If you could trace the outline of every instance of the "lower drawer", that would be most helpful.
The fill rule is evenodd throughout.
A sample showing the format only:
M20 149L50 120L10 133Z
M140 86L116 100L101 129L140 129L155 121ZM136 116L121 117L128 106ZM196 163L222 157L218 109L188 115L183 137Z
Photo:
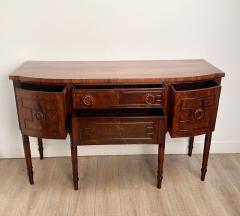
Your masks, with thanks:
M160 109L128 110L109 110L93 111L95 110L87 111L79 111L75 113L72 118L72 127L73 145L85 145L118 144L159 144L165 137L167 120L163 113Z

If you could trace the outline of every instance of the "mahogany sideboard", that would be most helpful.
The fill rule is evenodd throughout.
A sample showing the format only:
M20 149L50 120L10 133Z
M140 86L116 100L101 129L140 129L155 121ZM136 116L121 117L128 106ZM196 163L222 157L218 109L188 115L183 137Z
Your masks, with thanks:
M157 185L160 189L162 180L165 143L165 137L167 130L171 137L189 137L189 146L188 155L191 156L194 142L194 136L205 134L205 139L201 173L201 180L204 181L206 173L212 133L214 131L221 88L221 78L224 77L224 73L204 60L199 59L195 60L165 60L143 61L101 61L63 62L41 61L30 61L25 63L8 77L13 81L20 129L22 134L26 163L30 184L34 184L29 136L38 137L40 159L43 159L43 145L42 138L51 139L65 139L68 133L70 134L74 189L78 190L78 174L77 145L128 144L158 144L158 156Z

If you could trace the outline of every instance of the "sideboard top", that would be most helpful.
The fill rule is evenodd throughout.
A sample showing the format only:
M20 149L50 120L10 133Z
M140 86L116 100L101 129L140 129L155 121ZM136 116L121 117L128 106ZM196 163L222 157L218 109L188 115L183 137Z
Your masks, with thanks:
M224 76L224 73L206 61L201 59L197 59L195 60L161 60L127 61L30 61L26 62L10 75L9 79L17 81L52 84L110 84L154 84L195 81L219 78Z

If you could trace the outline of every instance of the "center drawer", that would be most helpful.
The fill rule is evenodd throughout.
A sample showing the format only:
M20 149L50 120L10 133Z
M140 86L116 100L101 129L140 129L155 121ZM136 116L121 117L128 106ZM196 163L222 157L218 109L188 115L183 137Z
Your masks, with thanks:
M92 110L88 111L80 110L75 112L72 118L73 140L73 145L87 145L110 144L159 144L165 136L167 125L166 127L167 121L166 117L161 109L143 109L139 110L133 109L117 109L113 110Z
M152 88L132 88L124 87L126 88L95 89L85 89L75 88L73 91L73 106L75 109L80 108L93 108L91 109L100 108L104 109L106 108L139 107L161 107L165 106L165 92L164 88L160 87Z

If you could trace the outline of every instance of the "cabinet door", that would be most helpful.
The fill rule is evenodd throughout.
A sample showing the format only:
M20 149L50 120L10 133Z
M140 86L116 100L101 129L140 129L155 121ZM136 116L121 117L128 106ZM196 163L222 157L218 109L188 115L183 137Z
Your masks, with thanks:
M16 96L20 127L23 134L31 136L46 138L66 138L65 123L66 110L65 107L65 100L66 90L64 89L59 90L59 92L54 92L38 91L26 89L16 88Z
M201 85L199 84L193 84L185 85L181 86L180 84L176 86L172 86L172 99L170 113L171 118L169 126L169 132L172 137L176 137L193 136L207 133L214 130L217 113L219 99L221 88L222 87L213 82L209 82Z

